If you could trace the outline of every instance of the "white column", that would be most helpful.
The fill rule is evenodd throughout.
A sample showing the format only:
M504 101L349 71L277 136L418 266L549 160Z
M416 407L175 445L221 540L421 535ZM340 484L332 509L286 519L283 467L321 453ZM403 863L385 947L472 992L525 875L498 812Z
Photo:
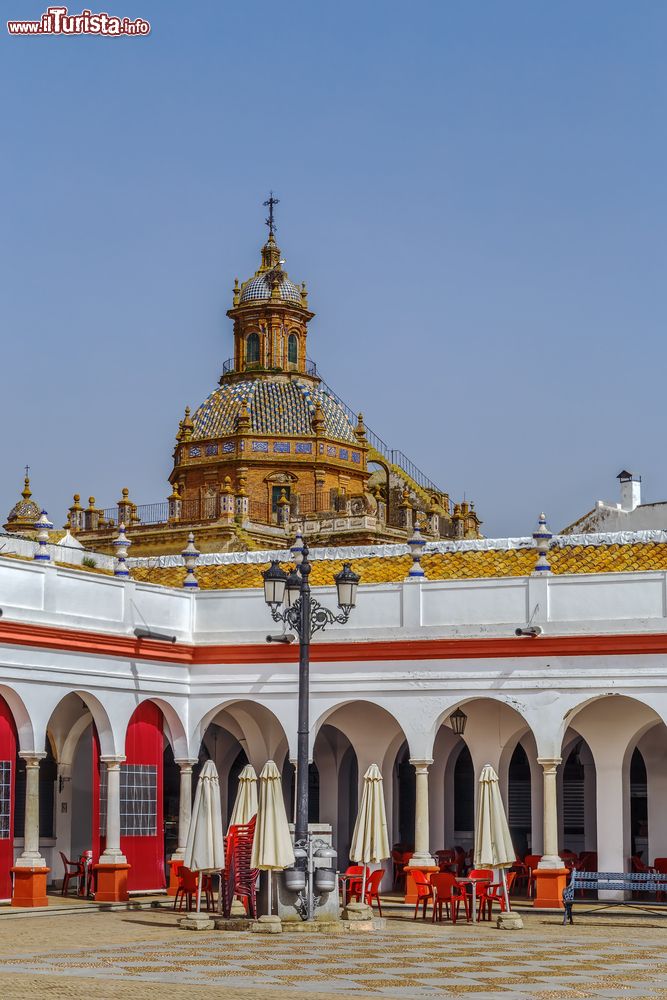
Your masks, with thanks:
M410 759L410 763L414 766L416 774L415 819L415 847L413 856L409 862L411 866L432 866L436 863L430 854L429 847L430 828L429 823L429 790L428 777L429 767L433 763L433 759Z
M596 804L596 772L594 763L591 756L590 761L584 761L584 850L593 852L597 851L597 827Z
M184 856L191 816L192 802L192 769L197 760L183 759L175 760L180 769L179 807L178 840L177 848L171 859L182 859Z
M429 781L429 822L432 839L431 843L436 851L450 846L445 837L445 777L446 757L445 753L441 753L436 756L435 763L430 772Z
M100 864L126 864L126 859L120 849L120 766L127 759L123 756L104 756L99 759L106 765L107 773L106 831L106 844L104 852L100 858Z
M627 867L627 848L629 844L629 819L625 805L623 770L622 761L617 759L606 760L599 754L596 758L597 771L596 776L597 820L598 842L598 870L608 872L624 872Z
M19 751L19 757L25 761L26 769L26 790L24 836L24 850L16 862L16 867L26 867L35 868L46 867L46 863L39 850L39 763L46 756L45 752Z
M538 758L538 762L543 768L543 787L544 807L543 834L544 852L538 867L545 868L562 868L563 864L559 855L558 838L557 778L558 767L561 762L561 758Z

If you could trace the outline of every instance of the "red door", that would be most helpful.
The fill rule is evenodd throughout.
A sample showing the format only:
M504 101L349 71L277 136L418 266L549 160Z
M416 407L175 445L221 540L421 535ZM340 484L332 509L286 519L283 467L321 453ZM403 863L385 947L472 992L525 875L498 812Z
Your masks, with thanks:
M12 892L10 869L13 865L14 813L15 775L17 755L17 733L12 713L4 699L0 696L0 899L10 899Z
M126 762L121 766L121 849L131 867L127 877L129 891L163 889L165 884L163 813L163 718L161 710L152 702L146 700L134 711L128 726L125 745Z

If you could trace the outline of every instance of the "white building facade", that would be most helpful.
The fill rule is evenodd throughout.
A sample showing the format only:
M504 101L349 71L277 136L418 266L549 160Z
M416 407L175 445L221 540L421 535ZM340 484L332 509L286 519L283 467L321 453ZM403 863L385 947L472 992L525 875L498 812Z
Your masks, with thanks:
M476 779L486 762L497 769L518 854L543 855L537 902L557 906L563 875L560 851L590 852L600 871L625 871L633 854L651 862L667 851L667 572L634 570L362 584L349 623L318 633L311 646L311 820L331 824L341 866L346 860L363 774L375 762L383 772L390 841L414 849L415 861L428 867L436 850L472 845ZM90 849L98 869L98 899L123 899L129 891L163 890L166 861L183 856L194 777L203 759L214 759L220 775L224 817L231 810L238 772L246 761L259 770L268 758L279 763L289 809L296 753L298 648L265 643L274 626L260 589L183 590L42 562L0 557L0 897L24 906L44 903L46 882L62 878L61 851L68 859ZM454 734L449 719L459 707L467 717L463 735ZM318 587L318 600L335 608L335 589ZM516 636L528 622L539 635ZM135 628L163 638L136 637Z

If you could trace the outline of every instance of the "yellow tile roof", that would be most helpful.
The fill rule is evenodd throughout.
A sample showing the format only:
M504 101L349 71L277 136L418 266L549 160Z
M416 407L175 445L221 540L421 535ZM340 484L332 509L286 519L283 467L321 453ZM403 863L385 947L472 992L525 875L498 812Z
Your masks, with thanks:
M667 570L667 543L648 543L554 547L548 557L554 574L591 573ZM522 576L530 575L538 556L534 549L525 549L469 551L424 555L421 563L429 580L467 579ZM236 564L197 567L196 574L201 589L228 589L261 587L264 564ZM354 570L360 574L362 583L400 582L407 576L411 563L410 555L402 556L362 558L353 560ZM176 587L181 587L185 573L184 568L134 567L131 573L133 579ZM311 583L316 586L332 584L332 574L342 569L342 560L316 560L312 562Z

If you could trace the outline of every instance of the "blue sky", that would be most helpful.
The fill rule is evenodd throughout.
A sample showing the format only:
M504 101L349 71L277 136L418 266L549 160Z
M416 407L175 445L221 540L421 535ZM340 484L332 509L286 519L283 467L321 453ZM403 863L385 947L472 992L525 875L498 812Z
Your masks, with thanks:
M62 525L73 491L111 506L126 485L137 503L165 499L174 437L185 404L197 406L214 387L232 346L227 317L234 277L253 273L264 234L262 202L272 187L280 197L278 238L291 277L307 281L314 311L309 350L330 385L393 447L400 448L455 498L474 498L487 536L529 533L542 508L556 530L586 511L598 497L616 500L615 474L624 467L643 474L645 500L667 499L667 464L664 459L665 381L667 7L662 2L412 2L193 2L114 0L101 9L152 22L148 38L9 38L3 23L0 52L3 128L2 354L0 514L8 510L20 491L23 465L31 464L34 495ZM39 16L47 4L5 0L2 18Z

